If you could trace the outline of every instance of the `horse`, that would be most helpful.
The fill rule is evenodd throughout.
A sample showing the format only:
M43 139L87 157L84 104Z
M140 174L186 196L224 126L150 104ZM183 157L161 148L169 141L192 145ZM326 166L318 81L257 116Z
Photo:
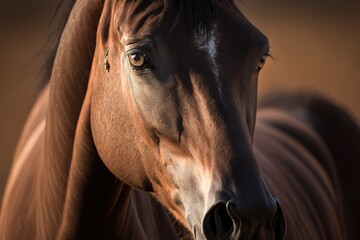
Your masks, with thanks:
M183 0L179 1L163 0L127 1L105 0L78 0L62 2L63 16L58 19L61 36L55 43L45 67L49 77L30 114L18 144L2 204L0 219L0 239L281 239L359 239L359 199L355 185L359 181L360 133L358 123L346 111L329 100L316 94L287 92L270 95L257 103L257 88L258 76L269 54L269 42L266 36L248 21L232 0Z

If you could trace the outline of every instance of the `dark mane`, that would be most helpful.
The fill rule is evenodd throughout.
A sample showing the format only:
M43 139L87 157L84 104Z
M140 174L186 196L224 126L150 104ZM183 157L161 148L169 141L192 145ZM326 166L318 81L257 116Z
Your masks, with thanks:
M38 71L39 82L38 82L40 89L50 80L52 69L57 51L60 39L66 24L71 11L76 1L77 0L60 0L57 4L57 6L49 23L47 36L45 36L43 42L42 47L39 51L35 57L35 66L39 68Z
M223 5L228 5L234 1L230 0L175 0L177 1L171 0L164 0L165 6L175 5L178 12L178 14L173 24L173 29L176 29L181 22L186 21L187 26L189 26L190 30L194 30L201 34L207 35L210 29L214 19L216 12L217 8Z

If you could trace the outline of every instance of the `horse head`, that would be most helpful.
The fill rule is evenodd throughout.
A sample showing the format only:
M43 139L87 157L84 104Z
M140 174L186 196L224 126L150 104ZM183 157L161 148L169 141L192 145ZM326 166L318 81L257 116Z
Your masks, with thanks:
M95 146L103 162L114 175L126 184L149 192L159 201L186 227L199 239L283 239L285 234L285 223L279 202L269 193L252 150L252 141L256 115L258 75L265 62L269 49L268 39L249 22L231 1L105 1L98 28L95 52L90 78L91 112L90 123Z

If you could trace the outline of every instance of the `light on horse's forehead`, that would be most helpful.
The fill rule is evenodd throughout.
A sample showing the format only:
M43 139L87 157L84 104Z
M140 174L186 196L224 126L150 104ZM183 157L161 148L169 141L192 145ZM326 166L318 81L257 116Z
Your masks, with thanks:
M208 37L199 35L200 34L195 34L195 42L199 48L201 50L206 52L211 68L212 71L215 78L216 83L220 97L223 103L224 103L223 96L223 87L219 77L220 73L219 71L220 71L218 64L216 60L218 53L217 44L218 46L218 40L216 36L216 32L217 28L216 24L214 24L210 32Z

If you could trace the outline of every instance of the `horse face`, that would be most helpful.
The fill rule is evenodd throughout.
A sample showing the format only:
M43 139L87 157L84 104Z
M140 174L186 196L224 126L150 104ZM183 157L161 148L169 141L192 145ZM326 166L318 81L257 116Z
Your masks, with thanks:
M172 23L176 16L176 4L165 11L162 3L145 1L141 3L118 3L105 6L98 33L98 42L91 80L92 90L91 126L96 147L104 163L119 179L132 186L149 191L165 206L199 239L247 238L280 239L284 236L284 221L279 204L269 193L264 183L252 150L252 140L255 118L258 74L264 63L268 52L268 42L265 36L249 23L235 7L218 9L216 16L206 34L200 31L190 30L186 21L180 22L174 31ZM107 67L102 66L105 57Z

